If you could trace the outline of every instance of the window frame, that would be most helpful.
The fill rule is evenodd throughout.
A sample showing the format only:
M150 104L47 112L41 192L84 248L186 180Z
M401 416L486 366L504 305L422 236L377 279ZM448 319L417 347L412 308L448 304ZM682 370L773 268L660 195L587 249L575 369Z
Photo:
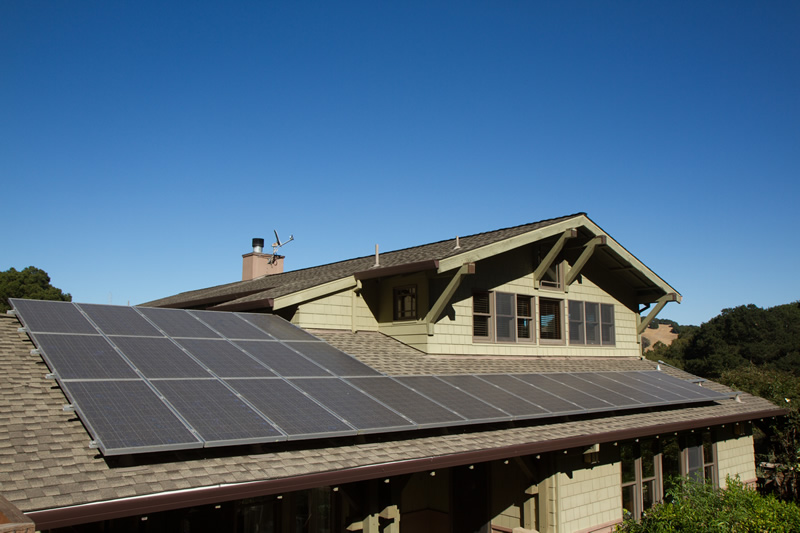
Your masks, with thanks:
M416 284L393 287L392 310L393 321L400 322L416 320L418 311L417 299L418 293ZM411 290L410 308L407 310L403 304L405 297L402 292Z
M473 342L486 343L495 343L493 334L494 330L493 323L493 302L492 291L474 291L472 298L472 312L473 322L472 326L473 334ZM476 335L476 316L486 320L486 335ZM484 296L488 299L486 305L487 311L476 311L476 296Z

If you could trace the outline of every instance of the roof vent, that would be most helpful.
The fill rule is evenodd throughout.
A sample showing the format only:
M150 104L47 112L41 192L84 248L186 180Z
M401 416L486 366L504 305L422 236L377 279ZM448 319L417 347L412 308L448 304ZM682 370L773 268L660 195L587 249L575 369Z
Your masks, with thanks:
M252 241L253 252L256 253L262 253L263 251L264 244L265 242L263 238L253 238Z

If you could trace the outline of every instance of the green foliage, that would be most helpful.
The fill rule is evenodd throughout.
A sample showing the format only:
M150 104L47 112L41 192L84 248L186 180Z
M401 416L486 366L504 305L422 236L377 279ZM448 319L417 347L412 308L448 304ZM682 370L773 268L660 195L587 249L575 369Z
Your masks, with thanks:
M49 275L43 270L30 266L20 271L11 268L6 271L0 272L0 312L5 313L10 307L8 298L24 298L46 300L71 301L71 295L51 285Z
M793 532L800 531L800 508L794 503L782 502L772 496L761 496L756 491L744 486L740 480L727 478L727 489L715 488L711 485L684 480L673 484L668 490L666 502L658 504L646 512L639 523L628 517L617 530L632 533L654 533L679 531L704 533L775 532Z
M761 367L787 371L800 376L800 302L763 309L751 304L723 310L721 314L704 324L691 336L682 353L686 371L706 377L716 378L726 371L750 364Z

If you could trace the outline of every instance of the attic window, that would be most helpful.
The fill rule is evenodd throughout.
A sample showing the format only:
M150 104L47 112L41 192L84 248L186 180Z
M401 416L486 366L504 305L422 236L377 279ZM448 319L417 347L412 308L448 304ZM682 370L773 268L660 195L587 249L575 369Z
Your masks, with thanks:
M614 308L613 304L601 304L590 302L570 301L568 306L569 312L569 336L570 344L605 345L613 346L615 342L615 329Z
M408 286L393 288L393 320L399 321L406 320L413 320L417 318L417 285L412 285Z
M540 281L540 287L545 289L558 290L563 290L563 270L561 262L554 262L544 273L542 278Z

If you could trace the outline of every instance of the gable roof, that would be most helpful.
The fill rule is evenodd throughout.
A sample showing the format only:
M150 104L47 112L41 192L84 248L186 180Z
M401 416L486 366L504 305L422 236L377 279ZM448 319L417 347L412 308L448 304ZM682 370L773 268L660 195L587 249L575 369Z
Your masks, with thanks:
M0 371L4 385L0 389L0 485L3 496L34 519L39 530L90 521L337 484L564 449L783 414L781 410L765 400L742 393L740 402L732 400L654 411L618 412L599 417L578 417L527 424L484 426L455 434L435 431L379 438L351 438L295 444L280 443L224 449L158 453L139 458L129 457L105 458L89 447L89 436L74 413L61 410L67 400L53 381L46 378L48 370L40 356L29 353L34 346L24 333L17 332L20 322L12 316L0 316ZM637 359L613 360L598 358L564 360L428 356L379 333L353 333L345 331L312 331L316 335L388 375L507 372L543 372L625 370L653 370L654 363ZM685 379L688 375L674 369L665 370ZM716 390L729 391L722 385L707 383Z
M253 280L241 281L182 293L141 304L152 307L201 307L222 310L240 311L267 308L277 309L353 287L357 280L432 269L444 272L460 267L463 263L474 262L522 246L557 236L569 229L579 229L583 241L602 235L607 237L601 261L611 264L633 289L646 293L644 304L648 303L667 293L678 293L674 289L609 236L584 213L577 214L461 237L457 240L451 239L380 254L380 266L375 267L375 256L366 256L309 268L262 276Z

